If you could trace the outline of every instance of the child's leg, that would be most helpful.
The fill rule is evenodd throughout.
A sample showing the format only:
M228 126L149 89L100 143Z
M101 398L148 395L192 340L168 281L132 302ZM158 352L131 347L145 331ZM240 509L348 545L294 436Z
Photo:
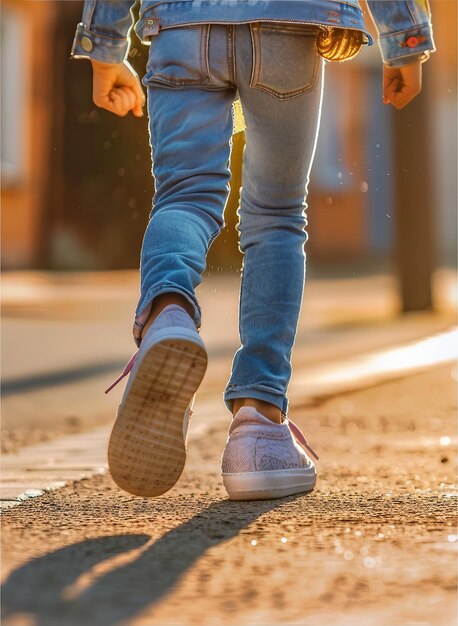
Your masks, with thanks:
M303 34L299 36L267 29L253 38L255 58L251 66L252 29L245 27L236 30L237 81L246 119L246 147L244 155L241 203L239 213L240 246L244 254L239 321L242 346L235 355L232 372L224 397L228 410L235 410L243 404L252 404L253 399L260 400L286 413L288 408L287 389L291 374L291 356L302 299L305 274L306 208L305 198L315 149L320 117L324 69L322 60L315 51L314 38ZM279 92L280 98L272 96L271 90ZM292 97L286 92L301 91Z
M175 300L187 309L199 328L201 321L201 312L194 291L200 282L210 244L224 225L223 214L228 195L230 174L229 166L232 126L231 105L235 95L234 89L214 91L193 88L182 89L148 85L148 103L155 189L153 208L143 241L141 256L141 296L136 310L134 336L138 346L141 340L142 330L149 316Z

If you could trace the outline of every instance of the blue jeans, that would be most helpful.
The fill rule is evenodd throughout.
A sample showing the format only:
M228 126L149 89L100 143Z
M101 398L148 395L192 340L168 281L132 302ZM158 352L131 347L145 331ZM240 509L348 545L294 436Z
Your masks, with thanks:
M147 320L153 299L161 293L175 292L181 294L194 306L196 328L201 326L201 312L194 290L201 282L209 247L224 225L224 211L229 192L231 139L233 127L231 108L238 90L246 119L246 144L244 153L238 229L243 260L239 316L240 347L234 357L230 379L224 392L224 402L230 411L234 398L255 398L276 405L286 414L288 409L287 390L291 375L291 357L302 300L305 275L306 195L319 127L325 62L315 51L316 29L308 25L282 25L268 22L237 25L195 25L163 30L153 38L144 83L147 88L155 195L141 251L141 293L135 315L134 338L139 346L141 329Z

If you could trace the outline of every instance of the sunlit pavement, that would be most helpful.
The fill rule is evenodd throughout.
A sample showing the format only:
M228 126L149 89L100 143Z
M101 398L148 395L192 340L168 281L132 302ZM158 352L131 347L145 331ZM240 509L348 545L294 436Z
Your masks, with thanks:
M219 473L219 461L226 437L226 426L218 422L190 444L187 466L178 484L165 496L150 500L131 497L118 490L105 473L72 483L3 512L3 623L7 626L56 626L251 625L296 624L315 626L395 626L418 625L450 626L456 622L456 373L450 362L407 376L355 391L326 396L293 408L291 413L319 454L317 487L310 495L256 503L230 503L226 498Z
M380 384L394 378L405 377L421 371L427 371L448 363L450 377L457 382L458 330L454 328L430 337L418 340L393 348L351 356L329 363L296 369L293 383L289 386L292 410L296 407L307 406L322 402L325 397L333 397ZM67 481L84 479L107 471L106 452L112 419L109 424L85 430L81 433L56 438L37 445L23 447L3 457L0 485L0 508L7 508L20 504L26 499L39 496L47 491L63 487ZM206 395L200 393L194 406L194 417L191 423L189 442L205 437L209 431L219 426L227 427L230 418L228 413L222 409L220 396L208 391Z
M456 336L453 300L443 295L438 312L397 317L397 292L389 277L343 281L309 281L294 356L294 375L290 390L291 414L320 453L318 488L309 496L262 503L227 503L219 475L219 462L229 418L220 397L237 343L237 278L208 279L200 292L205 321L202 333L210 350L210 366L196 403L192 424L189 459L183 478L167 496L151 501L126 496L114 487L105 469L105 443L122 388L105 397L103 390L135 349L130 336L132 305L136 298L135 274L124 274L54 277L24 275L4 288L3 339L3 422L9 454L4 455L3 504L10 507L22 493L21 503L4 513L3 596L6 626L37 624L44 626L133 624L307 624L315 626L454 624L456 530L455 526L456 366ZM442 277L442 294L454 287Z
M2 282L2 408L3 451L14 451L23 446L46 441L61 435L74 434L109 423L119 403L123 385L118 385L108 396L103 393L108 383L116 377L136 348L131 333L134 311L138 295L138 273L134 271L91 273L5 273ZM404 371L414 369L418 356L417 342L431 337L434 344L430 351L434 358L443 358L446 353L438 344L440 333L449 332L456 324L456 274L446 269L436 274L434 283L435 313L399 315L399 294L393 277L383 275L337 280L308 280L293 357L294 376L291 385L292 402L317 392L320 385L323 393L338 388L343 378L346 387L360 379L362 385L388 375L393 376L397 367ZM219 403L218 414L227 420L227 413L221 402L222 392L229 376L232 357L239 344L237 328L239 273L231 275L207 276L198 292L203 314L202 334L210 354L210 365L199 394L199 399ZM408 351L390 355L390 350L405 347Z

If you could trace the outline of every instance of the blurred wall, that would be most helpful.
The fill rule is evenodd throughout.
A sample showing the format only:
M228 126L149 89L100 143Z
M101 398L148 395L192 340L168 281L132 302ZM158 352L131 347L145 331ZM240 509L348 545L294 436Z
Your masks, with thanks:
M39 246L41 222L46 192L50 146L51 113L56 95L52 92L52 71L53 35L55 27L56 7L53 2L27 2L23 0L3 0L1 10L1 107L2 213L1 219L2 237L2 260L4 267L32 267L37 259Z
M458 5L456 1L442 0L432 0L431 5L437 50L428 63L430 118L430 138L433 168L432 178L435 201L434 211L437 234L437 264L455 266L457 257L457 174L458 170L457 153L458 128L457 87L457 32L458 18L457 13Z

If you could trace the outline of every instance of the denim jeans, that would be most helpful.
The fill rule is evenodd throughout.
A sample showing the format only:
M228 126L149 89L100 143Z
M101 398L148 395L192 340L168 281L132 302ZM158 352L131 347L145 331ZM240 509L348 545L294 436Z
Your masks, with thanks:
M147 88L155 196L141 251L141 292L135 315L134 338L139 346L141 329L147 320L153 299L161 293L175 292L181 294L194 306L196 328L201 326L201 311L194 290L201 282L209 247L224 225L224 211L229 192L231 139L233 127L232 105L238 90L246 121L246 144L244 152L238 228L243 261L239 310L239 329L241 345L234 357L231 375L224 392L224 402L230 411L235 398L254 398L274 404L286 414L288 407L287 390L291 375L291 357L302 300L305 275L306 199L309 176L315 151L321 110L325 61L315 51L316 29L308 25L283 25L268 22L237 25L204 24L161 30L152 41L144 84Z

